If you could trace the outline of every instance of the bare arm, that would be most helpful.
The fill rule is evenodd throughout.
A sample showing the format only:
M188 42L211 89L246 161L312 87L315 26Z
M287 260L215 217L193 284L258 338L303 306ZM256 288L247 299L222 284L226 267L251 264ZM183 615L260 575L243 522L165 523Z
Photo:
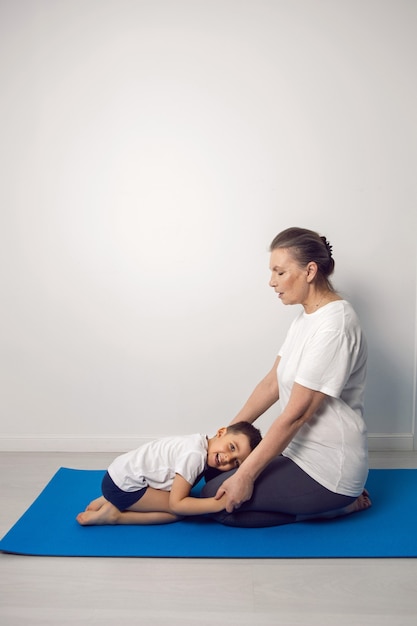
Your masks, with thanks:
M227 496L227 503L226 508L229 513L252 496L254 482L273 458L282 453L298 431L312 416L319 408L325 397L323 393L312 390L295 383L288 404L282 413L273 423L261 442L241 465L237 472L223 483L216 494L216 498Z
M277 368L281 357L277 357L272 368L264 378L257 385L240 411L232 421L231 424L241 421L246 421L252 423L269 408L279 400L279 391L277 375Z
M172 513L181 516L198 515L218 512L224 509L226 504L226 497L220 497L220 499L210 498L194 498L189 495L192 487L181 475L176 474L169 496L169 507Z

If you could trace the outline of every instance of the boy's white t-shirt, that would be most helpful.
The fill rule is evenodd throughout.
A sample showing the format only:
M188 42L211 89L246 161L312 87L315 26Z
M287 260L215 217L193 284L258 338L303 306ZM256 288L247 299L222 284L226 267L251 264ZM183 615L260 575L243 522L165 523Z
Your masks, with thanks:
M283 409L288 402L294 382L314 390L324 393L326 397L318 411L299 431L282 454L290 458L315 480L333 492L350 496L358 496L362 492L368 473L367 432L363 417L363 409L367 354L367 345L355 312L347 301L339 300L328 304L311 314L302 313L293 321L283 345L279 352L280 360L277 372L279 384L280 400Z
M192 435L162 438L149 442L138 448L118 456L108 467L108 473L116 485L124 491L129 492L135 491L149 486L161 490L167 491L171 489L175 474L179 474L192 485L205 468L207 458L208 442L206 435L197 434Z

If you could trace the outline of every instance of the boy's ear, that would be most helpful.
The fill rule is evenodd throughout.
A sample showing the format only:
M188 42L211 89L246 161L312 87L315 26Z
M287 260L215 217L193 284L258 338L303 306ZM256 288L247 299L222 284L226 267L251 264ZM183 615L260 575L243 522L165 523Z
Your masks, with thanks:
M221 427L217 432L216 436L219 437L221 437L225 435L227 431L227 427Z

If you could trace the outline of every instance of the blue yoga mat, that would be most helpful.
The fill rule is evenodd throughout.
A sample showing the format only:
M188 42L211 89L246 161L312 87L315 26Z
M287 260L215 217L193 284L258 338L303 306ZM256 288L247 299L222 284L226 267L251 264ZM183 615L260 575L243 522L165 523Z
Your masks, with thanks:
M204 517L190 518L173 524L156 526L80 526L75 519L76 514L85 508L86 504L99 494L103 471L60 468L34 502L0 542L0 551L18 554L46 556L143 557L283 558L382 557L417 557L417 470L371 470L367 484L374 506L363 512L329 521L312 521L276 527L249 529L226 527ZM198 485L193 492L198 492Z

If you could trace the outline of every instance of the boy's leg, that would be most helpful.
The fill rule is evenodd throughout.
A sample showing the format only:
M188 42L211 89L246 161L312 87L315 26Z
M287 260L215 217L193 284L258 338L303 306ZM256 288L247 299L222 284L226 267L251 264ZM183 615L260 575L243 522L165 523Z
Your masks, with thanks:
M95 499L85 511L79 514L76 519L82 525L142 525L171 523L177 521L182 518L170 512L169 505L169 492L158 490L151 488L147 488L143 496L125 511L121 511L103 497Z
M160 524L171 523L180 520L181 517L172 513L169 506L169 492L148 487L142 497L125 511L120 514L118 524Z
M181 518L171 513L159 512L138 512L128 510L120 513L116 524L121 525L159 525L171 523L179 521Z

